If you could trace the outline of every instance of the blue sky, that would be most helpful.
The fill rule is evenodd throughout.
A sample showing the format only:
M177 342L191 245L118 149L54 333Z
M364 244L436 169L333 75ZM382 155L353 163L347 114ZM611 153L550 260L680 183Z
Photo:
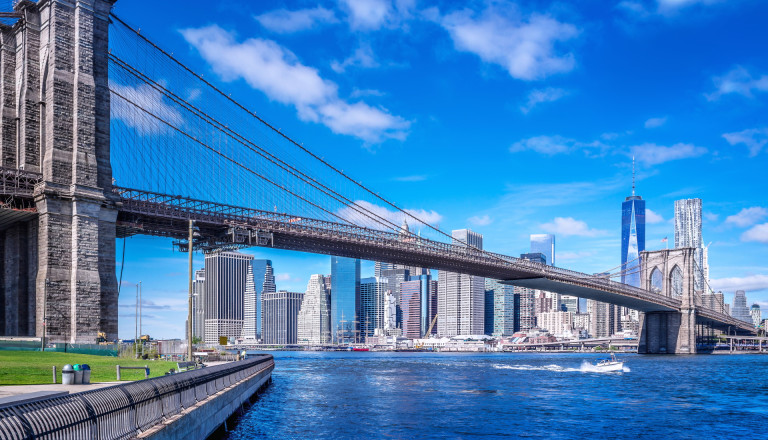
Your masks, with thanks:
M748 300L768 308L768 183L768 114L767 3L760 1L691 0L543 2L425 2L413 0L360 0L332 2L171 1L154 3L150 14L142 2L117 1L114 12L155 42L320 155L401 206L419 211L444 230L469 227L483 234L486 249L511 255L527 252L529 233L556 233L558 266L591 273L617 267L620 257L620 204L631 191L631 156L637 159L637 192L648 202L647 249L663 248L662 238L673 240L673 203L677 198L703 198L705 243L710 243L710 271L713 288L723 290L729 303L736 288L746 289ZM134 282L144 281L144 328L154 337L182 337L186 310L186 255L173 251L169 240L146 237L127 238L119 328L120 337L133 337ZM257 248L246 251L273 260L279 289L304 290L311 273L329 273L331 260L326 256ZM362 274L373 274L372 263L365 263ZM202 266L202 256L196 254L196 267ZM118 269L122 244L118 242Z

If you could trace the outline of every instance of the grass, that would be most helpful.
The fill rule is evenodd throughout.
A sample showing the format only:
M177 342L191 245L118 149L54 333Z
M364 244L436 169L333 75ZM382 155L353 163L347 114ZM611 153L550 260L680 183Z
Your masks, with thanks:
M67 364L88 364L91 369L91 382L105 382L116 381L116 365L127 366L142 366L147 365L150 369L150 377L162 376L172 368L177 369L176 362L146 360L138 360L103 356L53 352L13 351L0 351L0 385L48 384L52 384L52 366L57 366L57 383L61 383L61 368ZM144 370L121 370L121 380L136 380L144 378Z

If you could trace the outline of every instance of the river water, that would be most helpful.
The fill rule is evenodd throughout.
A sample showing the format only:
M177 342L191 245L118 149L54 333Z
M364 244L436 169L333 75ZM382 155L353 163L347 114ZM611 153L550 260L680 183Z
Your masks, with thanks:
M599 373L590 368L591 362L601 356L589 354L513 354L491 353L469 354L421 353L299 352L273 352L276 364L272 383L229 435L229 439L303 439L382 438L386 439L433 438L559 438L568 439L637 438L659 439L674 438L765 438L768 425L768 355L711 355L683 356L621 355L626 361L624 372Z

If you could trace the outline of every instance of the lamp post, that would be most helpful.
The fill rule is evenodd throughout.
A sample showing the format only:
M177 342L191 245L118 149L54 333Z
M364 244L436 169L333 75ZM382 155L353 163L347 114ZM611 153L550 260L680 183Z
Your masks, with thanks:
M142 326L143 308L142 302L143 302L142 294L143 294L142 287L143 289L142 281L139 281L138 286L138 327L138 334L140 341L142 336L143 330ZM143 342L142 340L140 348L141 355L143 355Z
M193 276L193 244L194 222L191 218L189 221L188 254L189 283L188 304L187 335L188 344L187 353L187 361L192 362L193 351L192 312Z
M46 309L48 290L50 281L47 277L45 283L44 295L42 303L42 326L43 324L41 343L41 352L44 352L45 347L46 329L47 331L46 318Z

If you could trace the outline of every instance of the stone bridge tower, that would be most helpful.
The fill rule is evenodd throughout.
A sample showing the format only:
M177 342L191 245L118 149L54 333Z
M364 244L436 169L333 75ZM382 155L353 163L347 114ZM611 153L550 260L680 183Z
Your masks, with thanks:
M0 312L0 335L42 336L44 304L48 338L53 341L95 343L98 332L105 332L109 340L117 338L117 283L115 273L115 225L117 213L116 199L111 194L112 174L110 159L110 98L108 86L108 22L113 0L41 0L37 3L23 0L14 7L20 18L14 25L1 27L0 88L2 107L0 130L0 159L3 167L42 173L43 182L35 188L34 203L38 213L36 218L16 224L0 233L0 247L2 251L2 300L6 306Z
M695 271L694 248L679 248L640 253L641 263L641 287L669 297L681 299L681 311L649 312L640 315L640 335L638 353L654 354L659 353L692 354L696 353L696 292L694 288Z

